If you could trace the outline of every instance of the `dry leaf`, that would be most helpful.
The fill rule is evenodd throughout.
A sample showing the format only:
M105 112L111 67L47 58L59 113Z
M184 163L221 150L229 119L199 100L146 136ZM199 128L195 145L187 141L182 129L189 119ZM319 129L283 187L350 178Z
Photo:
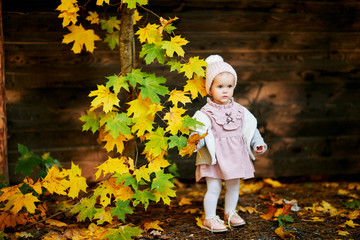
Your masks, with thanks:
M51 219L49 219L45 221L45 223L50 225L59 227L63 227L67 226L67 224L63 222L57 220Z
M293 231L285 231L283 230L283 226L278 227L275 231L276 235L278 235L281 239L286 240L295 240L295 232Z
M267 178L263 180L264 182L270 185L275 188L282 187L283 187L283 184L282 184L278 181L268 178Z
M180 200L180 201L178 205L181 206L186 205L190 205L191 203L191 199L184 197Z

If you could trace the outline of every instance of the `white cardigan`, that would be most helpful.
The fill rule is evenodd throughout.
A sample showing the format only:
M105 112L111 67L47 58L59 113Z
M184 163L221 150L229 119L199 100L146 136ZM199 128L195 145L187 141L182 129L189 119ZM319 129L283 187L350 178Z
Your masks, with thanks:
M212 131L211 125L211 121L207 115L203 112L199 110L194 114L193 118L205 125L204 126L198 125L193 130L201 135L208 132L208 135L198 143L197 150L196 165L203 164L208 164L212 165L216 164L215 145L215 138ZM254 149L258 146L263 146L267 147L260 133L257 128L257 121L253 114L244 107L243 108L245 113L244 118L242 129L242 133L246 141L248 147L248 151L251 158L255 161L255 157L251 150L252 145Z

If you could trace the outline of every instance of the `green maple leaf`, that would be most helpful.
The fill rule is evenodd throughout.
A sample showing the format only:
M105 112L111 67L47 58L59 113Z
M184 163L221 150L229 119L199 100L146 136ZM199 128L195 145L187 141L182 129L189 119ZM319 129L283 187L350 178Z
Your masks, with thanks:
M145 78L149 75L148 74L141 71L141 69L133 69L131 73L128 73L124 80L129 81L130 85L135 88L137 84L143 82L144 78Z
M172 25L172 23L168 24L164 29L168 34L171 34L171 32L177 29L176 27Z
M137 227L124 226L120 226L120 227L115 229L111 228L108 228L107 234L105 235L105 239L112 240L132 240L134 236L135 237L141 234L142 232L142 230Z
M115 114L114 118L106 120L106 124L105 131L110 131L110 135L115 139L119 136L119 132L120 132L124 135L128 135L131 134L131 131L129 126L131 123L132 122L130 118L127 117L126 113L120 113L122 114L116 113Z
M109 33L113 33L114 32L114 28L118 30L120 30L120 25L121 21L116 18L118 17L114 16L109 17L109 20L100 20L101 28Z
M147 44L143 45L142 49L140 53L140 57L144 57L146 54L145 60L146 64L148 64L152 63L155 59L155 58L157 59L159 63L164 64L165 62L166 57L165 56L165 49L162 48L162 45L158 45L158 44L153 43L151 44Z
M143 86L138 87L141 89L141 94L143 98L149 97L154 103L159 103L160 99L158 95L164 96L169 93L168 87L160 85L166 82L166 79L162 77L156 77L155 74L151 74L139 83Z
M113 87L115 93L118 94L122 88L129 92L129 86L125 78L125 77L114 74L113 76L105 77L109 80L106 84L106 87Z
M91 221L94 217L96 211L95 210L96 198L93 197L89 198L83 198L80 202L80 204L75 205L69 212L74 214L78 213L78 220L80 221L84 221L87 217Z
M169 137L170 142L169 143L169 148L178 147L176 148L181 149L187 145L187 138L182 135L180 137L176 135L172 135L174 136Z
M196 127L197 125L204 126L204 124L191 117L187 115L186 115L183 120L182 122L184 127L188 127L192 129L196 129Z
M151 190L150 192L149 189L146 189L142 191L137 190L135 194L133 194L132 198L136 199L133 202L134 207L135 207L140 203L141 203L145 206L144 207L146 211L149 204L149 200L154 201L156 200L156 198Z
M199 58L197 55L196 57L192 57L190 58L188 63L184 64L179 72L184 72L185 76L190 79L192 78L194 73L198 76L204 76L205 74L204 66L205 68L207 65L207 64L203 59L199 59Z
M132 9L135 8L136 8L136 4L138 3L140 5L144 5L148 4L148 0L123 0L123 2L128 4L128 8Z
M18 144L18 151L21 155L18 159L18 160L15 167L15 173L21 172L27 176L28 176L33 172L33 168L42 162L42 158L31 151L25 146L21 144Z
M152 153L152 155L157 156L158 156L161 154L162 150L166 151L168 147L168 142L167 144L168 139L169 138L165 137L165 132L163 128L159 127L158 127L155 132L151 133L148 134L146 138L147 138L148 142L145 145L145 151L148 152Z
M86 131L90 129L91 129L92 133L95 133L99 128L99 119L96 114L96 113L91 111L87 111L87 115L82 115L79 119L84 122L85 122L83 126L82 131Z
M129 206L130 200L123 201L119 200L116 202L116 206L112 208L112 215L117 217L124 222L125 222L125 215L128 214L132 214L133 212L132 208Z
M106 34L106 39L105 37L104 42L108 43L109 46L112 51L115 47L119 45L119 31L113 31L115 32Z
M118 185L118 184L123 182L123 186L129 186L131 185L134 190L136 190L138 189L138 185L136 179L129 173L121 174L117 173L112 176L117 178L116 184Z
M170 71L180 71L182 66L182 64L178 61L174 59L172 59L165 64L170 66Z
M156 177L153 179L151 187L152 189L156 189L157 191L162 192L164 191L164 187L166 187L171 188L176 186L169 180L173 178L173 176L172 174L168 174L164 173L164 170L162 170L155 173Z

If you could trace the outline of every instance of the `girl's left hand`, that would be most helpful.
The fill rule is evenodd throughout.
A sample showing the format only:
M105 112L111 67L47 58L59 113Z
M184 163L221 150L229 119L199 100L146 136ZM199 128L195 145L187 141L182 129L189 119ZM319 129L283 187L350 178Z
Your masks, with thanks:
M265 150L265 146L257 146L255 150L255 153L263 153Z

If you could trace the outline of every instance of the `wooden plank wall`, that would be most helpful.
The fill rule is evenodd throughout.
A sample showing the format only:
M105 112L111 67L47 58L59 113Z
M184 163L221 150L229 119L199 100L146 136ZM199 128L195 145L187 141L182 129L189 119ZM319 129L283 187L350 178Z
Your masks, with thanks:
M206 0L180 1L150 0L148 8L166 18L176 16L181 19L176 23L180 34L191 42L185 47L188 56L199 55L204 58L211 54L221 54L227 62L233 65L239 76L239 81L235 96L237 101L250 109L258 119L260 129L269 146L269 151L255 162L258 177L272 177L322 175L355 175L360 173L360 158L358 152L360 141L360 50L360 1L313 0L307 1L266 0L254 1ZM81 165L89 178L93 179L93 168L106 159L106 155L91 133L81 133L81 123L78 119L90 104L88 93L105 80L104 76L109 76L119 72L117 54L98 44L96 53L75 55L70 52L71 46L61 44L62 35L68 32L63 29L55 11L57 1L25 0L20 1L4 0L3 10L7 108L9 161L11 175L17 157L17 143L22 143L38 153L49 152L66 166L72 161ZM181 177L191 179L194 173L194 159L179 159L173 152L170 157L178 164ZM176 75L167 73L167 67L156 65L146 69L167 77L172 87L184 84L184 79ZM204 103L203 99L188 107L191 114ZM17 181L21 176L12 174L12 180Z

